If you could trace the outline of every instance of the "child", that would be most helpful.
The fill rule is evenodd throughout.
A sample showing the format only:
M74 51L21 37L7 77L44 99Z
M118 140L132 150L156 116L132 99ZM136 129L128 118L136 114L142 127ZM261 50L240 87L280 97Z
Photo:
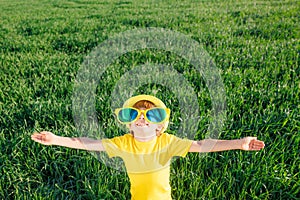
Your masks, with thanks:
M138 200L149 199L159 200L162 199L171 199L171 190L169 182L170 166L170 161L172 157L177 156L185 157L188 152L212 152L239 149L244 150L259 150L264 148L264 142L258 140L254 137L246 137L242 139L232 140L221 140L207 139L198 141L194 141L187 139L182 139L170 134L164 132L168 125L170 115L170 111L161 100L153 96L147 95L138 95L129 99L124 103L123 108L116 109L115 113L119 122L128 126L130 133L110 139L95 140L84 137L76 138L61 137L45 131L33 134L31 138L35 141L45 145L57 145L72 148L93 151L105 151L111 157L121 157L124 161L131 185L131 197Z

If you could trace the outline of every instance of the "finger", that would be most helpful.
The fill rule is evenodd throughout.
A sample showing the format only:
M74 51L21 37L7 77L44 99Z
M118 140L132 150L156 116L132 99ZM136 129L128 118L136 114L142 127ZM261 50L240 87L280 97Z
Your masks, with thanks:
M260 147L264 147L265 145L263 141L255 141L254 145Z
M260 150L265 147L263 146L265 145L259 144L254 144L251 146L251 150Z
M34 133L30 136L33 137L34 137L38 135L40 133Z
M41 140L41 136L40 135L36 135L31 137L33 138L31 139L36 140Z
M40 139L39 138L43 137L43 134L38 134L31 136L34 138Z
M256 150L257 147L253 141L252 140L249 144L249 150Z
M40 143L42 143L42 140L38 137L36 138L32 138L33 141Z
M259 144L263 143L263 141L257 140L256 136L255 138L251 139L250 143L253 144Z
M32 134L31 139L35 140L39 138L40 136L36 134L37 135L33 135Z
M35 134L31 135L32 138L36 138L41 136L43 134L39 133L33 133Z
M31 136L31 139L35 141L36 142L42 143L45 142L46 136L45 134L41 134L37 133L39 134L35 134Z

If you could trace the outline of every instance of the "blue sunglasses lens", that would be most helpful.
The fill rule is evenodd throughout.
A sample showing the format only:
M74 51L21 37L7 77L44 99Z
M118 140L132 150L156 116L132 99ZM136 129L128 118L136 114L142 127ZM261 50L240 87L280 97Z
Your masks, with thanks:
M118 117L120 121L126 123L134 121L137 117L138 113L138 111L131 108L125 108L121 110L120 110L118 114Z
M149 110L146 113L146 115L149 121L156 123L159 123L165 120L167 116L167 113L165 109L161 108L157 108Z

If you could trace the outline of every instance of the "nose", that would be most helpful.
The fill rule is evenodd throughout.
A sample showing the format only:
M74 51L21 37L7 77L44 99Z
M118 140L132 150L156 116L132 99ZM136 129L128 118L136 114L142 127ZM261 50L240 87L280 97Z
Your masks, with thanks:
M144 114L145 113L141 113L139 117L139 119L145 119Z

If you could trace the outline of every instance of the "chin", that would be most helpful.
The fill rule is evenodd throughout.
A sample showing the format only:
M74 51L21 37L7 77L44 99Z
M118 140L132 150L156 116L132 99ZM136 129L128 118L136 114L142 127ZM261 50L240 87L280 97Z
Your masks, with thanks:
M147 126L142 126L144 127L135 127L133 130L134 132L138 131L136 132L145 133L149 133L149 134L153 133L153 130Z

